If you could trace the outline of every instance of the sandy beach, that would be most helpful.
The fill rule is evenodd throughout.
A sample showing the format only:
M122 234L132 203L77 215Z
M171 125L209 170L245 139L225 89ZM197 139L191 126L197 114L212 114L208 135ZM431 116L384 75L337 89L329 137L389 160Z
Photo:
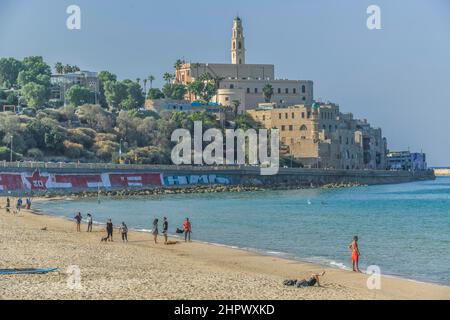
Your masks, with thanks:
M450 287L389 277L382 277L380 290L368 290L366 283L369 276L338 269L262 255L246 251L196 242L189 243L179 242L173 245L164 245L161 237L158 244L154 244L150 234L130 231L128 243L121 243L117 229L114 242L101 243L100 239L105 233L101 226L94 227L94 232L88 234L83 224L81 233L76 232L74 222L60 218L37 214L23 209L19 214L5 213L5 198L0 198L0 268L60 268L55 272L37 275L0 275L0 299L450 299ZM324 270L326 274L322 282L323 287L297 288L285 287L282 282L288 278L299 279ZM78 266L81 272L81 289L71 289L67 284L70 279L66 269L73 265Z

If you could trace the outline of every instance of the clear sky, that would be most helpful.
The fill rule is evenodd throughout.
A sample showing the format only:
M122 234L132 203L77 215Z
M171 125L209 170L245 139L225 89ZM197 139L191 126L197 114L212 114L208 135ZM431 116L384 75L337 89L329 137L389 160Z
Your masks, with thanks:
M174 61L180 57L193 62L229 62L232 19L238 13L243 20L248 63L274 63L277 78L314 80L315 98L339 103L342 112L352 112L356 117L367 118L372 125L381 127L391 150L407 149L427 152L429 165L450 165L450 0L348 0L342 1L326 0L230 0L224 1L200 0L191 1L173 0L160 1L144 0L0 0L0 56L22 58L29 55L41 55L53 66L56 61L79 65L81 69L95 71L108 70L117 74L119 78L142 79L153 73L157 78L156 86L162 83L161 75L165 72L173 72ZM81 30L67 30L66 25L66 9L71 3L81 7ZM376 3L381 9L381 30L370 30L366 27L367 7Z

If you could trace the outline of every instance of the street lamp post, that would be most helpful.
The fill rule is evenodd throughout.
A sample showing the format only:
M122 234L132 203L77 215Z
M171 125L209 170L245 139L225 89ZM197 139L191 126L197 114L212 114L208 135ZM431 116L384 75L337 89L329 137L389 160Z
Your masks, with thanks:
M122 143L123 139L121 137L120 141L119 152L119 162L121 165L122 161Z
M11 135L10 138L10 161L12 164L13 158L13 135Z

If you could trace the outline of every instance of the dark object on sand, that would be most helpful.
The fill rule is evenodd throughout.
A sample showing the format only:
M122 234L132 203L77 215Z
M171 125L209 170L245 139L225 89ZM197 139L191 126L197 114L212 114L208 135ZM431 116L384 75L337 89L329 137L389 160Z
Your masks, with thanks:
M184 233L184 230L180 229L181 228L177 228L176 231L177 234L181 234Z
M47 231L47 227L43 227L42 229L41 227L41 231Z
M101 242L107 242L108 238L106 235L105 237L103 237L101 238Z
M36 268L15 268L13 269L0 269L0 275L20 274L44 274L50 272L55 271L59 268L40 268L42 269Z

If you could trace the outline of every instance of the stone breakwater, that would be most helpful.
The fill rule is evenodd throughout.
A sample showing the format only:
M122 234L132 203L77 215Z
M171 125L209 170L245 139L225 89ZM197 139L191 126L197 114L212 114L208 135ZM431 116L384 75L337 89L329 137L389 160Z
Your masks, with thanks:
M204 193L215 193L228 192L232 193L249 192L255 192L269 190L287 190L304 189L323 188L327 189L334 188L345 188L365 186L357 183L343 183L339 184L329 184L321 186L314 186L316 185L306 186L280 185L266 186L233 185L232 186L216 185L181 187L155 188L135 189L108 190L86 191L73 192L69 193L67 191L57 190L43 194L41 195L46 198L50 198L64 196L68 196L76 198L85 198L106 197L123 198L135 196L144 196L167 195L175 194Z

